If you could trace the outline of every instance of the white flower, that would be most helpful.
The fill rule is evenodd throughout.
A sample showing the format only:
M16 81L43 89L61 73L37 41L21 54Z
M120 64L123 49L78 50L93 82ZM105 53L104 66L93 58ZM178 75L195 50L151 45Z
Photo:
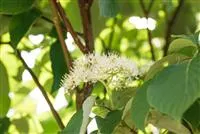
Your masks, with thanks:
M136 64L129 59L122 57L117 56L119 55L113 54L106 55L92 54L88 54L78 59L73 63L73 67L70 72L69 74L66 74L62 82L63 85L66 90L72 90L81 84L84 83L90 82L91 83L96 83L97 81L104 82L106 81L106 84L111 86L114 88L118 88L123 85L123 86L127 83L126 81L137 76L138 74L138 70Z

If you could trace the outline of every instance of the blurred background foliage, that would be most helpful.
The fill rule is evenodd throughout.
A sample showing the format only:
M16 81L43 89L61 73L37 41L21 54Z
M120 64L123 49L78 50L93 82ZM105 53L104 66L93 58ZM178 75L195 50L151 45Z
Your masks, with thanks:
M40 82L44 87L54 106L61 116L64 123L66 124L75 111L75 105L74 96L65 95L63 88L60 88L60 81L64 73L68 72L64 64L63 56L61 53L61 49L58 44L56 32L52 20L52 12L48 0L30 0L27 4L34 8L26 18L20 18L19 14L30 8L26 5L20 5L21 8L16 5L13 0L7 7L4 0L0 0L0 89L0 103L4 102L4 106L1 111L0 116L0 133L8 132L9 133L48 133L57 133L59 128L52 116L45 100L28 72L16 56L15 52L11 46L7 44L11 41L11 38L18 38L20 41L17 47L21 52L22 56L30 68L34 71ZM136 62L140 66L152 61L147 32L146 27L150 30L152 36L151 40L155 51L155 59L158 60L163 57L163 47L166 41L166 32L168 21L173 15L178 5L178 0L155 0L155 1L148 15L148 23L144 13L138 0L116 0L116 5L110 13L106 14L106 7L102 7L104 0L94 0L91 11L92 15L92 23L95 42L95 52L100 53L107 53L111 51L130 58ZM200 30L200 4L199 0L185 0L181 8L179 13L176 18L170 34L178 35L194 33L195 31ZM76 32L78 32L81 39L83 31L77 0L60 0L63 7ZM82 54L79 49L75 46L71 36L68 32L65 36L66 41L73 59L81 56ZM103 96L103 92L97 88L96 92L99 96ZM147 8L150 2L148 0L144 3ZM119 9L117 13L114 8ZM116 14L114 17L108 17ZM36 16L36 20L32 17ZM32 25L30 29L29 25Z

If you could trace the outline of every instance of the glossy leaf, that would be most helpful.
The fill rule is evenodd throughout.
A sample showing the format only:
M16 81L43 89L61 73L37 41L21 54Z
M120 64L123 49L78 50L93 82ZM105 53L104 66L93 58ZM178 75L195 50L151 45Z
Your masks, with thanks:
M0 0L0 14L16 14L21 13L25 11L26 11L32 7L35 0Z
M41 14L37 9L32 9L30 10L14 16L13 17L9 26L10 37L11 39L11 44L13 48L16 48L21 39L24 37L29 30L31 27L31 26Z
M8 95L9 93L10 88L9 87L9 83L7 71L5 67L1 61L0 62L0 118L1 118L5 117L9 109L10 105L10 99Z
M66 66L65 61L62 49L60 44L57 40L55 43L51 45L50 54L51 65L53 73L53 84L51 89L51 93L53 93L59 89L61 84L61 81L65 73L67 73L68 69L67 71L67 64Z
M177 120L180 120L184 112L194 103L196 99L200 97L200 81L199 77L200 71L200 55L198 55L189 61L181 64L173 65L168 67L162 71L153 79L148 88L147 93L148 103L159 111L163 113L167 114Z
M136 127L137 128L138 128L144 131L145 129L145 127L147 116L149 112L150 107L147 100L147 89L150 82L149 80L148 82L146 82L137 90L136 95L134 98L132 102L131 111L131 116L134 123Z
M105 118L102 118L98 116L95 117L99 131L101 134L110 134L112 133L114 129L120 121L121 120L122 112L123 111L121 111L115 110L117 111L113 111L109 113L108 114Z

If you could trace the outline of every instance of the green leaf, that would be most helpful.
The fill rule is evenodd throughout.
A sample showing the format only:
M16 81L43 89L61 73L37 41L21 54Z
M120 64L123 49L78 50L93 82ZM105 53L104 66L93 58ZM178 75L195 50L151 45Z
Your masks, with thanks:
M67 125L61 133L62 134L68 134L72 133L75 134L79 134L80 132L80 127L82 124L83 114L83 110L82 109L80 110L74 114L70 120Z
M10 20L11 20L11 17L3 15L0 15L1 24L0 27L0 36L7 32L8 32Z
M59 89L61 84L61 81L65 73L67 73L68 69L67 71L67 65L66 65L63 53L62 48L59 42L60 41L57 41L53 44L52 45L50 51L50 55L51 65L53 73L53 83L51 91L51 93L53 93Z
M149 80L148 82L146 82L137 90L135 98L133 100L131 108L131 116L134 123L135 127L140 129L144 131L145 129L145 127L147 116L149 112L150 107L147 100L147 89L150 82Z
M157 73L161 71L168 66L173 64L180 63L184 60L188 59L190 57L180 54L173 54L169 55L166 55L168 56L164 57L160 60L155 62L150 68L145 77L145 80L149 80L153 78Z
M11 39L11 44L13 48L16 48L21 39L24 37L29 30L31 26L35 21L41 14L42 13L38 10L36 9L32 9L30 10L14 16L13 17L9 26L10 37Z
M91 111L93 104L94 106L95 98L97 97L92 96L88 97L84 102L83 105L83 109L82 109L75 113L71 119L70 120L66 127L61 133L62 134L66 134L70 133L77 134L85 134L89 120L89 115Z
M97 124L99 130L101 134L110 134L112 133L114 129L121 120L122 112L123 111L115 110L117 111L113 111L109 113L108 114L105 118L102 118L98 116L95 117Z
M198 128L200 124L200 100L197 100L184 114L183 118L188 124L189 122L190 127L192 128L193 132L197 132L199 131L200 133L200 128L198 131Z
M80 14L78 1L74 0L69 0L65 5L67 6L64 8L66 13L67 13L69 19L72 25L75 30L76 31L82 32L80 31L82 31L82 27L81 27L82 25L80 19L81 21L81 17Z
M132 106L133 97L130 99L129 100L124 108L123 112L122 119L124 119L128 113L129 113Z
M195 34L187 35L172 35L172 37L179 38L181 38L186 39L191 41L196 45L200 45L199 34L200 36L200 31L196 32Z
M10 99L8 95L9 93L10 88L9 87L9 83L7 71L5 67L1 61L0 62L0 118L5 117L9 109L10 105Z
M9 118L5 117L4 118L0 118L0 134L4 134L8 132L8 127L9 129L10 122Z
M180 39L182 38L178 39L177 39L173 41L170 45L169 50L168 48L168 53L180 53L180 52L183 48L187 48L190 47L194 49L195 50L197 50L197 46L190 40L186 39Z
M127 88L123 89L117 90L112 90L111 96L113 109L119 109L125 107L126 103L129 101L132 96L134 96L135 92L136 92L135 88Z
M196 99L200 97L200 81L199 77L200 71L200 55L196 55L193 59L181 64L173 65L168 67L162 71L153 79L148 88L147 93L148 103L159 111L163 113L167 114L177 120L180 120L184 112L194 103Z
M100 14L105 17L113 17L117 15L118 9L118 5L117 0L99 0L99 4Z
M193 57L195 54L197 50L197 48L192 46L188 46L183 48L182 48L176 53L179 53L185 55L189 57Z
M109 110L106 108L102 106L94 106L92 110L93 113L101 117L101 118L105 118L107 114L108 114L110 110Z
M31 8L35 0L0 0L0 14L16 14L21 13L25 11L26 11Z
M164 128L171 132L174 132L176 134L191 134L189 130L182 124L180 124L182 123L178 121L173 119L170 117L159 112L152 110L150 114L149 120L148 123L152 124L157 127L160 128Z

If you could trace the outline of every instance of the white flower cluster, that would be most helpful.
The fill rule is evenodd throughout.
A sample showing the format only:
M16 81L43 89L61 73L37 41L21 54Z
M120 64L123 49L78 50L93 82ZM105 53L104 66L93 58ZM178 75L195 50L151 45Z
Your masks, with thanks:
M122 57L117 56L119 55L113 54L104 55L94 54L88 54L78 59L73 63L73 67L69 74L66 74L62 82L63 86L66 90L71 90L75 88L81 84L81 83L85 83L89 82L94 83L98 81L106 83L112 86L113 87L118 87L121 85L126 81L123 80L129 80L137 76L139 71L135 63L133 62L129 59Z

